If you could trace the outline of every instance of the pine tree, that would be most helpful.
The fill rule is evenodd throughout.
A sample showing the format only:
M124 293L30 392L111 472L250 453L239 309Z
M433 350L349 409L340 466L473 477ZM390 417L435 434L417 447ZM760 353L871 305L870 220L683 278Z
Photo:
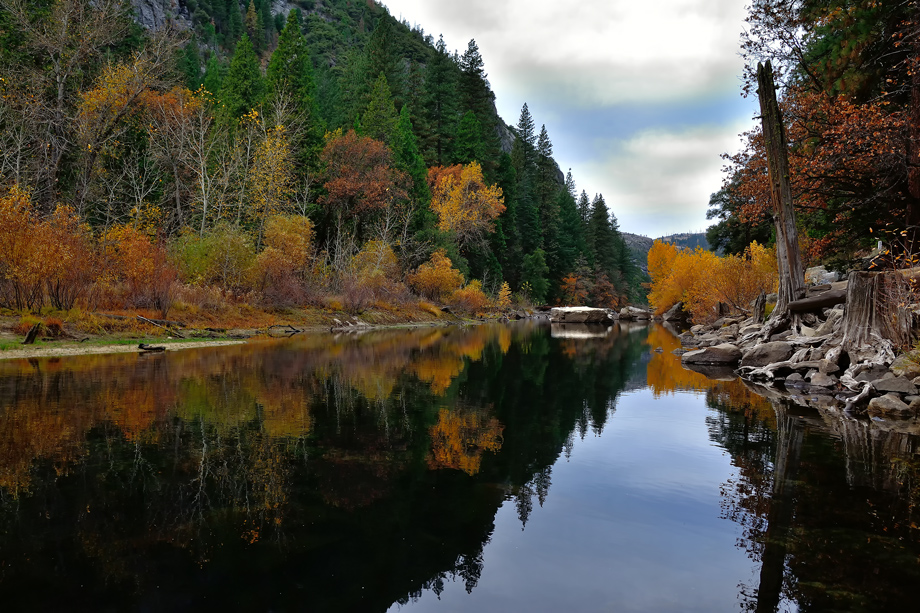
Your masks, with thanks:
M425 104L428 132L423 139L423 153L428 164L440 166L447 164L450 152L450 146L454 133L456 118L455 74L456 66L448 53L442 36L438 41L431 59L426 68L425 77L426 99Z
M392 148L398 122L398 118L385 74L380 73L374 85L368 106L361 118L361 132L365 135L385 143Z
M227 6L228 26L225 44L228 48L233 48L244 32L243 21L238 0L227 0Z
M254 49L256 53L261 53L266 49L265 30L261 15L254 6L253 0L250 0L246 11L245 24L246 31L252 43Z
M272 54L266 72L266 86L270 99L284 95L293 100L304 127L295 144L301 153L301 161L310 166L323 145L324 128L320 119L316 99L316 88L313 73L313 68L306 40L304 37L295 11L291 11L279 37L278 46Z
M198 50L198 43L196 38L193 34L188 43L184 46L182 54L179 59L179 69L184 79L186 87L192 91L197 90L200 85L202 80L201 69L201 62Z
M220 114L223 120L233 124L241 117L262 103L264 92L264 85L257 57L248 36L244 33L237 45L226 76L223 81L220 94L222 109Z
M588 228L588 237L594 256L594 264L595 270L610 275L617 270L617 264L615 236L611 226L609 211L602 195L598 194L593 200Z
M369 90L377 80L381 73L385 76L392 96L397 101L402 102L403 84L403 77L400 59L396 51L394 43L394 35L389 19L385 16L380 19L373 32L366 48L366 70L365 77Z
M206 65L205 73L202 78L202 86L207 91L213 95L218 95L222 89L222 85L227 69L226 65L220 62L216 54L212 54Z
M586 192L583 189L577 201L577 209L583 225L586 228L590 219L591 207L589 198Z
M485 154L485 148L482 140L481 125L474 112L468 111L462 118L460 122L455 143L453 159L453 163L465 164L474 161L481 161Z
M542 233L540 219L540 213L536 196L536 161L534 123L526 103L522 109L517 128L517 136L512 149L511 158L517 177L517 204L516 209L519 234L523 253L530 253L542 246Z
M481 120L490 114L491 106L493 97L486 81L487 75L484 70L484 63L475 40L471 39L468 44L468 48L460 58L460 66L461 74L459 88L461 103L463 111L473 111Z

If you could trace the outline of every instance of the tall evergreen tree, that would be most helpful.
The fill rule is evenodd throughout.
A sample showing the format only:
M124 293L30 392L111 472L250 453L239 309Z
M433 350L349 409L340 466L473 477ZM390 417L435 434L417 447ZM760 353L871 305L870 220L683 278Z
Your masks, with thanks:
M222 119L232 124L245 114L256 108L263 101L264 85L257 57L247 34L243 33L237 45L226 76L223 81L220 93L222 109L220 114Z
M511 159L517 175L517 204L516 209L519 234L523 253L531 253L542 246L542 234L539 209L536 197L536 161L534 124L526 103L522 108L517 128L517 137L512 148Z
M265 29L261 15L254 5L253 0L250 0L247 8L245 20L245 28L256 53L260 53L266 50Z
M588 226L588 237L594 256L594 266L596 270L607 274L608 276L617 270L617 258L614 232L611 226L609 210L602 195L597 193L592 203L591 214Z
M591 214L591 202L586 192L583 189L577 201L577 210L584 226L587 227Z
M387 16L383 16L378 22L371 36L366 49L366 79L370 87L381 74L385 75L392 97L402 105L403 95L404 78L401 59L397 53L394 40L395 36L390 21Z
M229 48L233 48L244 32L243 19L238 0L227 0L227 9L228 25L226 34L225 45Z
M178 61L178 67L187 88L193 91L197 90L201 83L202 76L201 71L201 62L198 50L198 44L196 36L192 35L184 47Z
M465 164L474 161L480 161L484 158L485 152L485 147L482 141L482 134L481 125L475 114L471 111L467 111L462 118L460 122L456 137L453 158L454 163Z
M423 152L428 164L441 166L448 163L451 143L454 134L456 119L456 95L455 77L456 67L447 49L442 35L438 41L431 59L426 68L425 77L426 99L425 103L428 132L423 139Z
M222 84L227 71L227 66L219 60L216 54L212 54L208 60L204 74L202 78L202 87L211 94L217 96L220 92L222 88Z
M361 132L365 135L385 143L392 148L397 128L398 118L386 76L381 72L374 85L369 103L361 119Z
M303 127L297 143L298 148L302 153L302 161L309 165L322 148L324 129L319 116L312 64L306 40L303 34L295 11L291 11L280 34L277 47L270 58L266 73L266 84L269 98L287 95L295 102Z

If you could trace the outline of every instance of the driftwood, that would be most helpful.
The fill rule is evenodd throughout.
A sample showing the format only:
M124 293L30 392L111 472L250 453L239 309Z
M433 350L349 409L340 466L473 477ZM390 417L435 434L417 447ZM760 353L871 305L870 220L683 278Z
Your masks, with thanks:
M830 290L814 296L793 301L788 304L788 309L792 312L803 312L816 311L822 308L846 302L847 290Z
M160 319L149 319L138 316L135 317L112 314L101 313L95 312L94 316L102 317L111 319L122 320L137 319L162 326L171 327L186 327L186 324L182 322Z
M36 339L39 332L41 331L42 325L41 323L36 323L31 327L22 343L24 345L29 345L34 343Z
M137 316L137 320L143 322L148 323L166 330L175 336L179 338L184 338L184 336L174 329L156 322L158 320L151 320L141 316Z
M145 352L163 352L167 349L162 346L155 346L143 343L139 343L138 348Z

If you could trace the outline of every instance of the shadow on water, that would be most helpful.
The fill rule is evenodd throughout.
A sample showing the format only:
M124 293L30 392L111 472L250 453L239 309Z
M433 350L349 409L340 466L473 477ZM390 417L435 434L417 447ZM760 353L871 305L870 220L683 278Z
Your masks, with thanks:
M512 504L522 528L548 499L555 461L570 454L577 439L605 432L622 393L648 388L654 398L689 393L705 397L709 440L729 453L735 476L721 485L722 516L741 528L738 544L761 569L755 580L739 585L739 602L743 610L885 610L917 601L919 536L914 521L920 493L916 438L765 397L722 372L717 380L685 369L671 352L680 342L662 326L565 327L529 324L368 332L362 335L300 335L288 340L147 356L119 355L0 362L0 599L12 609L237 609L382 611L455 581L474 591L484 571L483 551L492 538L498 508Z

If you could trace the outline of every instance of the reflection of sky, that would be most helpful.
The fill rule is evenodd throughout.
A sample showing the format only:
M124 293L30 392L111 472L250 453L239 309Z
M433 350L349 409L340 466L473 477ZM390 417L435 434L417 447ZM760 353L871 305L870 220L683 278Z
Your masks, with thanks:
M758 570L734 544L741 535L736 523L720 519L719 486L734 474L727 453L709 441L705 420L708 411L703 396L685 393L654 399L648 390L622 396L601 437L590 434L576 444L570 460L561 457L553 469L552 482L544 508L536 502L525 530L521 530L513 501L506 502L498 512L493 537L484 552L484 571L477 587L468 595L460 582L449 583L439 599L431 591L403 608L412 611L657 611L725 611L737 609L739 583L749 583Z

